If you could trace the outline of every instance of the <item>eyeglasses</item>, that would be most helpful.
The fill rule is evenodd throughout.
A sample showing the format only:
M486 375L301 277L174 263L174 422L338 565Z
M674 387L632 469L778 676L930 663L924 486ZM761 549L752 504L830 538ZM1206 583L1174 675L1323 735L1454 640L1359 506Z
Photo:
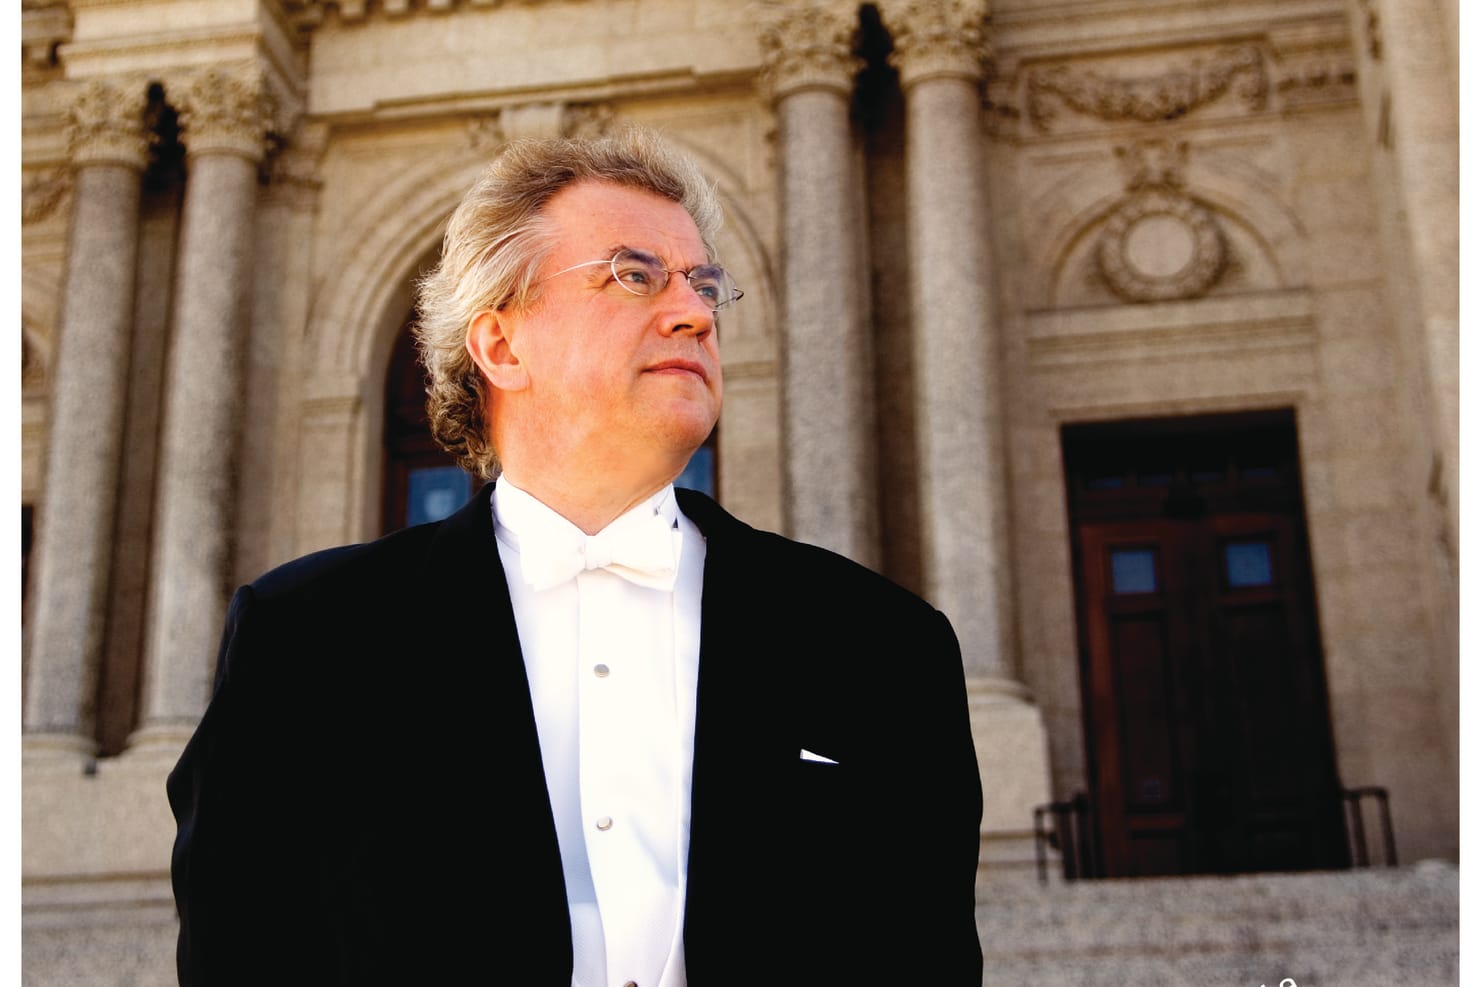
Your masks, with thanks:
M672 274L681 274L686 278L691 288L711 310L719 310L740 299L744 294L723 267L711 264L699 265L686 270L665 268L658 258L644 251L624 247L608 260L594 260L572 266L542 279L542 283L579 268L605 264L610 266L613 280L629 293L639 296L655 296L666 288Z

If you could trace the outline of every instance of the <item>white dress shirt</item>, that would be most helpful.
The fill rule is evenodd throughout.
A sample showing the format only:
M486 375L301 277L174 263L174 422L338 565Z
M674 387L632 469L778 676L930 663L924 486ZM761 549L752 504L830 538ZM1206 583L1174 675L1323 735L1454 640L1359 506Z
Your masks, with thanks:
M685 987L682 922L686 878L700 617L705 541L695 525L679 512L671 485L617 519L589 540L573 523L503 478L494 489L492 511L530 688L546 780L555 821L571 918L574 952L573 987ZM608 560L601 540L647 529L649 552L665 558L664 534L671 545L672 573L635 574L621 566L585 568ZM550 557L583 552L571 565L575 575L564 575Z

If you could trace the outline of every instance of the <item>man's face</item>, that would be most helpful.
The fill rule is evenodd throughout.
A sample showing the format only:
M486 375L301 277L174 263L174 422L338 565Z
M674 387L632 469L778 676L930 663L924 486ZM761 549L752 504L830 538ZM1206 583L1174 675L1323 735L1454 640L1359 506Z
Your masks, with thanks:
M538 448L560 455L577 455L627 471L634 469L676 474L713 428L721 406L722 382L714 314L681 274L673 273L664 289L651 296L636 296L614 281L610 265L585 263L610 258L622 248L647 252L676 272L709 263L696 224L681 205L648 192L603 182L584 181L569 186L550 199L543 212L552 225L554 248L538 276L547 278L526 310L501 312L511 352L523 366L526 386L498 396L515 415L524 440L535 439Z

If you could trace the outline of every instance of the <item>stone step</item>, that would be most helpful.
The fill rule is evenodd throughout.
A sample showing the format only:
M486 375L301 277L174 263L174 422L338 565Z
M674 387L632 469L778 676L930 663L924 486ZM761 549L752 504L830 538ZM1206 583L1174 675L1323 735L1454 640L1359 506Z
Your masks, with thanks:
M1163 985L1167 987L1275 987L1290 980L1298 987L1424 987L1458 982L1458 872L1451 863L1427 862L1408 867L1314 873L1074 882L980 897L977 916L986 964L984 984L1053 987L1057 985Z

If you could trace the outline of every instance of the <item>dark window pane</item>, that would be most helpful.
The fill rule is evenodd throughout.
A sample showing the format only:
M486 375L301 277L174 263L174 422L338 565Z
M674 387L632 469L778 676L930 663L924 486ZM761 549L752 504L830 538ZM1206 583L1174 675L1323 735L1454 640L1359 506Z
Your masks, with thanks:
M472 477L456 466L412 468L408 473L407 526L443 519L460 507L472 495Z
M1273 584L1272 560L1269 546L1266 541L1229 543L1225 548L1225 562L1228 585L1233 588L1267 586Z
M1111 552L1111 570L1113 593L1121 594L1153 593L1157 591L1156 565L1156 553L1154 549L1118 549Z
M697 449L675 482L676 486L698 491L715 498L714 446L706 444Z

